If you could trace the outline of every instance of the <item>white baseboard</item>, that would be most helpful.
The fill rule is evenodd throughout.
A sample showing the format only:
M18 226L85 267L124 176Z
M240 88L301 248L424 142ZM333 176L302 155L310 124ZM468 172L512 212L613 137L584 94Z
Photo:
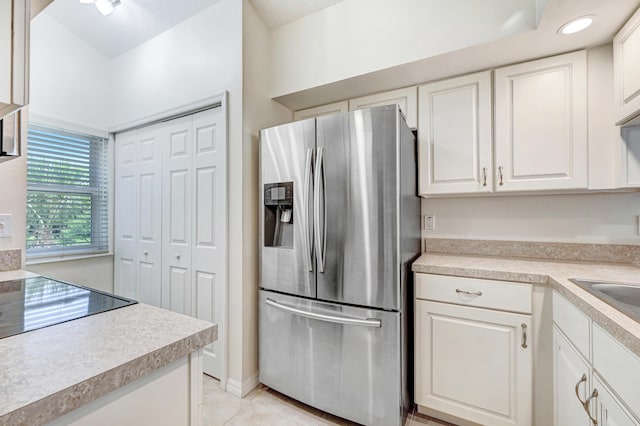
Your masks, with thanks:
M245 396L259 384L258 373L242 382L232 379L227 379L226 386L226 392L227 392L242 399Z

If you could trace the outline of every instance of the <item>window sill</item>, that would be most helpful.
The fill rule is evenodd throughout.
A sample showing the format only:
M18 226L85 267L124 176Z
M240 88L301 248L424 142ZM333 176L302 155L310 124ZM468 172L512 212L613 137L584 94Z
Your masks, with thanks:
M26 260L26 266L40 264L61 262L70 261L89 259L109 256L113 256L113 252L104 252L106 253L92 254L81 254L61 256L42 257L38 257Z

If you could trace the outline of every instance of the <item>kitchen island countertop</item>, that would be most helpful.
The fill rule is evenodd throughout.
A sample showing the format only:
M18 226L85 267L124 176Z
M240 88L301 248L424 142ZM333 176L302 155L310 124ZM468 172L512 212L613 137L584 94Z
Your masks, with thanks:
M0 424L31 425L43 424L70 412L179 359L205 346L217 339L217 325L190 317L143 304L137 304L9 337L0 340ZM36 275L18 271L0 274L0 280L16 279Z
M411 265L414 272L509 281L551 286L609 333L640 357L640 323L629 317L610 305L597 298L570 281L569 278L576 278L620 282L636 283L640 286L640 268L629 264L596 262L558 261L543 259L533 259L432 253L426 252Z

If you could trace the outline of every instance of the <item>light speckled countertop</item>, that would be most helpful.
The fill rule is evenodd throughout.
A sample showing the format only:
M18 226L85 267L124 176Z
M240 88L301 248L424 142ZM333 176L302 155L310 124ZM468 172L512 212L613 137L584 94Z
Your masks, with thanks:
M580 278L633 283L640 283L640 268L625 264L595 262L559 261L483 256L425 253L413 263L412 269L415 272L520 282L541 285L548 285L555 289L593 320L640 357L640 323L631 318L569 281L568 278Z
M217 325L190 317L143 304L138 304L5 338L0 341L0 424L25 425L43 424L92 401L110 392L199 349L217 339ZM20 271L0 272L0 281L37 275Z

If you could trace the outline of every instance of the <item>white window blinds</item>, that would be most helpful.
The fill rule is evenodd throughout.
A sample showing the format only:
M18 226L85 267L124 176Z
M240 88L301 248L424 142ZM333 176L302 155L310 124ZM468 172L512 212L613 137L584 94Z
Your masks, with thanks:
M107 252L109 248L108 190L109 186L108 157L108 139L72 133L30 125L28 131L27 178L27 255L30 259L38 257L58 257Z

